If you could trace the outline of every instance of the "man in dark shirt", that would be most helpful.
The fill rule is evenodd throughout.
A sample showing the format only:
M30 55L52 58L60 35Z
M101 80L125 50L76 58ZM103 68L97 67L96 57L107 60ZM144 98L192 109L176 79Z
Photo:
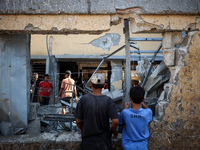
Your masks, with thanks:
M38 73L33 73L33 76L31 82L31 90L30 88L31 97L30 95L31 102L39 102L38 97L39 97L39 93L38 89L40 81L38 78Z
M117 111L114 103L112 99L109 97L101 94L102 88L103 88L105 83L105 79L103 75L101 74L94 74L91 79L90 85L92 89L92 93L83 96L78 103L75 113L76 121L77 126L79 127L82 133L82 150L110 150L112 149L111 142L111 135L114 134L114 138L116 138L118 134L116 130L117 127L119 122L118 117ZM109 118L111 118L112 122L112 126L110 129Z

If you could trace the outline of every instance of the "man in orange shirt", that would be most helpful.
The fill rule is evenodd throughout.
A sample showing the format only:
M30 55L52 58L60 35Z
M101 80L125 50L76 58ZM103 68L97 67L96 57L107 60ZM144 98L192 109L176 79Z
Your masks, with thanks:
M77 94L76 89L75 82L71 77L71 71L67 70L65 73L65 79L62 80L61 87L59 93L57 97L57 101L58 101L61 93L62 93L62 97L61 95L63 101L70 103L70 99L71 100L73 96L73 91L75 95L75 101L77 101ZM62 110L62 114L65 114L66 108L67 107L63 104L62 103L63 107Z

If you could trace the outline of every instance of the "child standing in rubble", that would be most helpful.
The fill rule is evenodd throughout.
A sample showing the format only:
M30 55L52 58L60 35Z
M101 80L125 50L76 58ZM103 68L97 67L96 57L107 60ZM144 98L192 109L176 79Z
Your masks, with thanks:
M53 91L53 86L51 82L49 80L49 75L47 74L45 74L44 79L44 81L42 81L39 83L39 87L41 87L40 95L42 99L41 104L42 105L48 105L50 100L50 95Z
M130 96L129 98L131 102L133 108L129 108L129 102L125 103L124 108L124 109L121 113L119 119L119 125L123 125L122 136L122 145L124 150L147 150L148 138L150 134L149 135L148 125L152 120L152 111L144 103L144 96L145 92L143 88L139 86L136 86L131 88L130 92ZM142 106L144 108L141 108L141 104Z

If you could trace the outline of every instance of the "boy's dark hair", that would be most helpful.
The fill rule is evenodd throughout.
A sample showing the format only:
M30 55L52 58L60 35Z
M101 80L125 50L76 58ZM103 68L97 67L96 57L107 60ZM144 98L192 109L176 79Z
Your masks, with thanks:
M98 89L102 89L104 86L104 84L94 84L92 83L93 88Z
M44 77L49 77L49 75L47 74L45 74Z
M142 87L138 85L139 86L132 87L130 90L130 96L133 102L137 104L140 104L144 98L145 91L143 87L142 89Z
M65 73L66 74L69 76L71 76L71 71L70 70L66 70Z

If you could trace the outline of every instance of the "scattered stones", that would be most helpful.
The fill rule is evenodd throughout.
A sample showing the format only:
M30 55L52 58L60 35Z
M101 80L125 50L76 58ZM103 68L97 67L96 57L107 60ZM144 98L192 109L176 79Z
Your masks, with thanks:
M40 118L36 118L35 120L31 121L28 125L26 133L29 134L34 134L41 133L41 129Z

